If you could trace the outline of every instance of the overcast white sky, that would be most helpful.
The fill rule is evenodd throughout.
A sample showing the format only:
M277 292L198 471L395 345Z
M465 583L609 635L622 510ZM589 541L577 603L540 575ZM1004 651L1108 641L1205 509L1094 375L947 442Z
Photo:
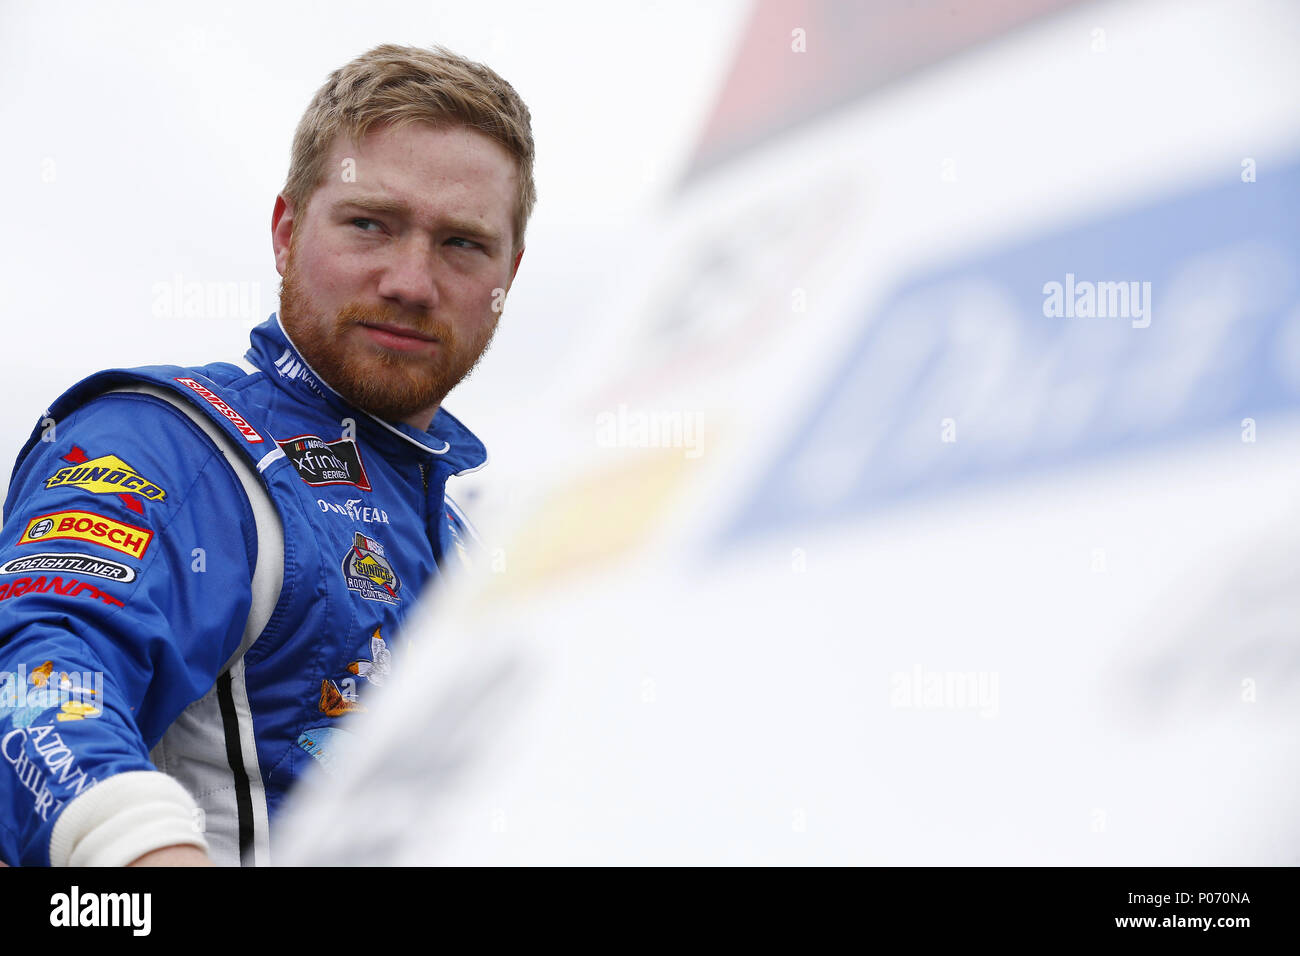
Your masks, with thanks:
M6 399L0 412L0 456L14 453L42 408L75 379L97 368L158 362L198 364L242 353L251 321L158 319L150 313L157 282L257 282L262 317L274 310L277 285L268 236L272 203L285 174L292 131L311 96L329 71L378 43L442 44L490 65L510 81L531 106L537 143L539 202L504 327L483 367L447 404L469 421L475 405L492 405L498 382L548 374L594 313L601 283L617 286L622 232L658 202L680 171L732 54L748 0L532 3L504 0L483 2L141 3L0 1L0 170L14 214L0 239L0 294L10 346L0 352Z

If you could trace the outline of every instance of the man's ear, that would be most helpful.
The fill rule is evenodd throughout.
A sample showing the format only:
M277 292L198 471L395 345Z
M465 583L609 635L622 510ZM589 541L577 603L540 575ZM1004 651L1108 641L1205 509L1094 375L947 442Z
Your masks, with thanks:
M282 194L277 196L273 210L272 221L272 240L277 270L282 277L286 271L295 219L293 207Z
M507 292L510 285L512 285L524 253L526 247L521 247L517 254L515 256L511 274L509 281L507 284Z

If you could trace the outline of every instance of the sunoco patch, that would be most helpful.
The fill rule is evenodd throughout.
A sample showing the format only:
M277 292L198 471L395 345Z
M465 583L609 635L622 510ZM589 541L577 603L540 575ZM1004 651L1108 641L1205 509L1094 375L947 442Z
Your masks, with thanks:
M355 532L353 543L343 558L342 569L348 589L356 593L364 599L392 604L399 603L401 583L391 565L385 557L383 545L359 532Z
M96 494L117 494L130 493L151 501L163 501L166 496L165 490L143 476L130 465L120 458L111 454L88 458L83 450L75 446L62 458L74 464L59 469L45 481L45 488L74 487Z

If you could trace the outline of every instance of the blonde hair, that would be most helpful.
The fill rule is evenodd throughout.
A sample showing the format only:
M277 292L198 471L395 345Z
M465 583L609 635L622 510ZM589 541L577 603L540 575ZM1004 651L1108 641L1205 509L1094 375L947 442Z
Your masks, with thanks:
M422 121L439 128L463 124L498 142L516 160L518 187L513 221L515 253L522 248L526 226L537 200L533 175L534 147L529 110L512 86L491 69L437 46L431 49L385 44L368 51L330 74L323 86L317 91L299 123L294 136L289 170L283 194L296 210L305 211L308 200L324 179L329 151L339 133L358 143L372 127L383 124L398 126Z

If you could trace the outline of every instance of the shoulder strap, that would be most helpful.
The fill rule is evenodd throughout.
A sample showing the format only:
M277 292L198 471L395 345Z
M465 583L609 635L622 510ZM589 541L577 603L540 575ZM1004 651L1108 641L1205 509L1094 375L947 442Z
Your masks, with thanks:
M222 667L221 673L225 673L247 652L267 625L278 603L283 584L284 564L284 541L283 526L278 512L265 486L245 455L213 421L174 392L155 385L140 383L111 389L110 392L134 392L148 395L164 400L181 411L207 435L229 464L242 485L254 517L257 546L256 562L252 582L252 601L240 645Z

